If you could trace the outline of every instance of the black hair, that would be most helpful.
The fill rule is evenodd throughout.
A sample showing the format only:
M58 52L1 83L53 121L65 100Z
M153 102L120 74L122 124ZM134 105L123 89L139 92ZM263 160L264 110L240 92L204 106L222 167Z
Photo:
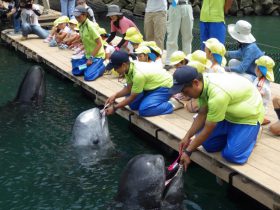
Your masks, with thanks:
M184 87L192 87L193 85L193 80L195 79L199 80L199 81L203 82L203 77L202 73L198 73L198 75L191 81L187 83L184 84Z
M117 20L113 22L114 26L117 26L115 27L120 28L119 23L119 22L123 17L123 15L115 15L117 16Z

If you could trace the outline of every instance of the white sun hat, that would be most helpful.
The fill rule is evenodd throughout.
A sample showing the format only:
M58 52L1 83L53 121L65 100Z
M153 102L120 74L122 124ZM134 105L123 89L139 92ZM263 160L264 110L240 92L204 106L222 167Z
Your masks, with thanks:
M246 21L242 20L240 20L235 23L237 24L229 24L228 27L228 31L232 38L240 42L241 43L252 43L256 41L255 37L251 34L251 29L252 27L250 23Z

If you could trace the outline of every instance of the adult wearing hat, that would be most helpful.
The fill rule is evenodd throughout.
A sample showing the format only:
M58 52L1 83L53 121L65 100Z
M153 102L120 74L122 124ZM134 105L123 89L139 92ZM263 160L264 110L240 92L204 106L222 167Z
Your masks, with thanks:
M261 95L251 82L244 78L234 74L203 74L199 73L192 67L185 66L176 70L173 76L174 85L169 92L173 94L181 92L186 96L193 98L198 98L200 108L198 114L190 128L180 143L178 150L182 152L181 160L185 167L190 163L190 155L198 146L202 145L207 152L215 152L222 151L222 156L229 162L240 164L244 164L248 159L255 145L259 130L264 117L264 110Z
M193 17L193 12L191 4L189 0L168 0L168 1L170 5L168 11L167 29L166 54L166 59L164 68L167 70L171 69L172 67L170 64L170 58L173 52L177 51L178 49L178 40L179 32L181 32L182 40L182 50L186 55L192 52L191 47L193 35L192 36L193 22L194 18Z
M236 24L232 24L228 25L228 31L231 37L237 41L239 45L239 49L234 51L227 51L226 55L230 60L228 65L225 69L229 71L235 72L240 74L248 79L253 82L256 77L255 70L256 67L255 60L264 55L264 52L261 51L257 45L255 37L251 34L251 30L252 26L249 22L243 20L239 20Z
M272 124L269 129L274 135L280 136L280 97L277 97L273 98L273 105L276 115L277 113L278 121Z
M122 39L117 45L116 48L119 49L126 43L127 46L126 40L124 38L128 29L131 27L133 27L137 28L137 26L129 19L123 16L123 14L120 10L119 6L117 5L110 5L109 4L108 9L107 17L110 17L111 21L111 33L106 42L110 44L111 42L115 37L117 33L117 32L121 34L123 38Z
M215 38L219 40L222 44L225 44L226 33L225 16L225 15L231 7L233 0L203 0L202 6L200 14L200 34L201 46L201 50L204 50L205 46L204 41L205 41L211 38Z
M133 110L138 110L140 116L154 116L159 115L168 114L172 113L172 111L183 106L175 100L169 101L171 95L169 92L169 90L172 85L172 76L167 72L160 66L154 63L139 62L135 61L130 61L128 53L123 51L115 51L110 58L110 61L106 68L110 69L114 68L120 76L124 76L126 79L127 85L120 91L108 98L105 104L109 104L113 105L106 109L106 114L109 115L113 114L117 109L125 107L127 104ZM126 97L126 98L117 104L113 104L117 98Z
M145 37L147 41L156 41L157 45L162 49L160 50L164 50L164 41L166 32L167 16L167 1L165 0L156 0L158 1L152 0L148 0L146 5L144 21L144 27Z
M84 60L87 66L85 70L81 70L81 68L73 68L72 73L77 76L84 75L84 79L87 81L91 81L96 79L97 77L102 76L105 70L105 66L104 66L103 62L105 58L105 53L102 41L97 29L93 22L88 19L87 9L84 6L80 5L75 8L75 9L73 14L79 23L79 27L80 37L84 46L85 56L82 60Z

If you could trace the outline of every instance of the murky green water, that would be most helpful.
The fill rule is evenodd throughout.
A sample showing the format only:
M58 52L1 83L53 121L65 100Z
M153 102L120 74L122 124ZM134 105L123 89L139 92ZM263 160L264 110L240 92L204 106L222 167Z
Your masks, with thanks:
M93 209L100 210L107 209L116 194L120 173L128 160L138 154L147 153L161 153L161 151L152 146L131 132L126 121L116 115L109 118L110 137L116 146L116 153L97 163L90 166L84 166L79 163L77 151L73 148L70 140L72 126L77 115L83 111L95 106L93 102L84 95L80 89L67 80L61 79L47 71L47 96L43 105L29 110L25 114L14 108L7 109L7 103L15 97L19 84L28 68L33 64L14 51L1 44L0 49L0 152L0 209L6 210L11 209L21 210L38 209ZM185 206L189 209L201 209L210 210L219 209L223 210L252 209L262 209L261 205L254 206L255 202L247 199L241 194L237 197L228 191L228 185L219 186L216 182L215 177L193 163L185 175ZM167 158L167 162L173 161Z

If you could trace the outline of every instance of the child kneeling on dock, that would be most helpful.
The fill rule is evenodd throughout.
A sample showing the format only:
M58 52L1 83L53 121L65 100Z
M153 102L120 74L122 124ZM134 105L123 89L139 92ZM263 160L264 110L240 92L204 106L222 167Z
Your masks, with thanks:
M105 70L105 66L103 62L105 58L105 53L102 41L97 29L94 25L94 23L87 18L87 9L82 6L77 6L75 9L73 14L76 18L80 25L79 30L80 28L80 37L84 46L85 54L84 58L73 60L72 58L72 71L73 75L77 76L84 75L84 79L87 81L91 81L103 75Z
M117 109L125 107L127 104L133 110L138 110L140 116L154 116L172 113L175 110L184 106L174 99L170 99L171 95L169 92L169 90L172 85L173 80L171 75L167 72L162 67L155 63L151 63L134 61L130 61L128 53L123 51L115 51L112 55L106 69L110 69L114 68L120 75L125 77L127 83L123 89L115 94L108 98L106 104L110 104L113 105L106 109L106 114L109 115L113 114ZM114 104L115 99L126 96L124 100L117 104Z

